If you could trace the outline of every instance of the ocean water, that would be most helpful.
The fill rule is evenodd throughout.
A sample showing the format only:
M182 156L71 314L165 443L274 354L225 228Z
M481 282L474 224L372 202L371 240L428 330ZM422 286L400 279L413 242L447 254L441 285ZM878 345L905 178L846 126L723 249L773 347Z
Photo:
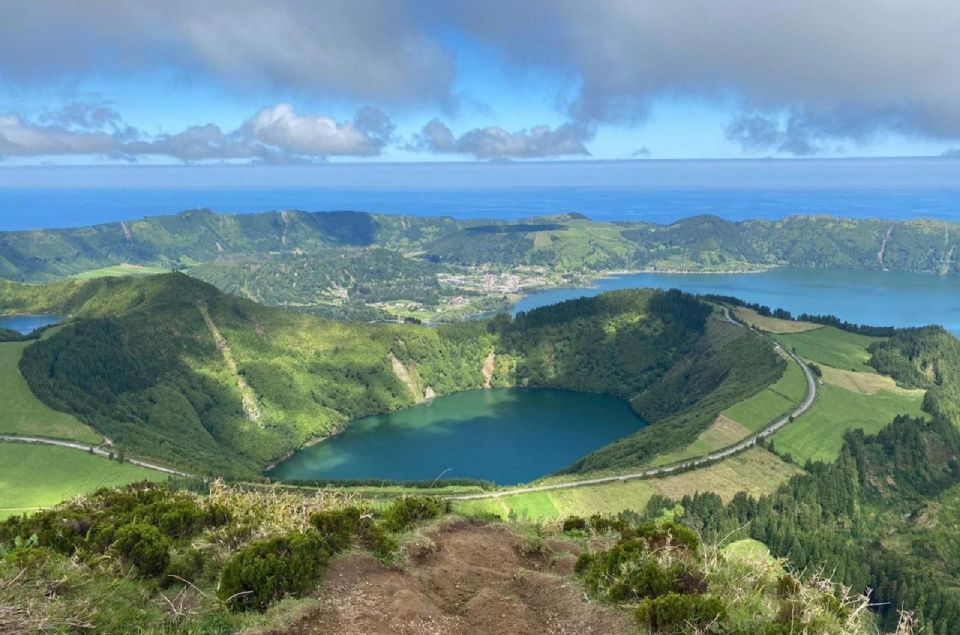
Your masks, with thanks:
M245 213L279 209L352 210L417 215L447 215L459 218L517 218L578 211L598 220L640 220L665 223L696 214L715 214L728 219L779 218L795 214L816 214L893 219L924 217L960 221L960 159L881 159L873 160L674 161L407 164L332 164L320 166L66 167L0 168L0 230L79 226L174 213L187 209L208 208L218 212Z

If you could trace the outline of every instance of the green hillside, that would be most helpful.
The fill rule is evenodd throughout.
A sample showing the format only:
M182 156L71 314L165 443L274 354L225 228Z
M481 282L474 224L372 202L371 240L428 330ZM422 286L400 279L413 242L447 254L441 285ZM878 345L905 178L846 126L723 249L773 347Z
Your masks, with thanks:
M958 273L960 264L952 257L960 240L960 226L946 222L921 220L901 221L850 220L821 216L801 216L775 221L730 222L714 216L696 216L665 225L637 222L593 222L576 213L510 222L338 212L282 211L233 215L194 210L171 216L152 217L84 228L0 233L0 278L34 282L175 270L188 272L229 292L261 302L344 319L374 320L389 316L448 321L505 307L523 289L556 285L615 270L705 271L753 270L777 266L855 268Z
M574 468L582 470L637 464L659 452L692 442L717 412L777 381L785 366L762 337L711 317L710 307L685 293L644 290L623 291L564 303L517 316L431 328L414 325L345 323L269 308L219 292L213 287L178 273L152 277L100 279L43 286L0 285L0 304L68 314L73 319L55 334L26 348L19 368L36 396L50 407L70 413L132 454L152 457L199 472L254 476L265 466L313 439L331 434L352 419L414 405L429 391L440 395L485 385L548 387L608 393L627 399L639 415L653 424L625 442L631 449L596 456ZM489 380L484 375L484 365L492 350L495 360Z

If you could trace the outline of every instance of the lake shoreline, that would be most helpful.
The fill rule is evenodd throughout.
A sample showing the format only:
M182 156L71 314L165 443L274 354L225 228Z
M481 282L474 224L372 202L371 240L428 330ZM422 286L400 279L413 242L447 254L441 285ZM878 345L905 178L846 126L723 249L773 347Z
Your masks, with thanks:
M467 389L436 398L431 404L421 404L393 412L351 420L338 434L327 436L296 451L284 461L280 461L264 474L276 482L308 480L371 480L412 481L430 480L446 470L456 470L456 478L488 480L503 484L526 482L552 474L601 446L648 426L624 399L609 394L536 387Z

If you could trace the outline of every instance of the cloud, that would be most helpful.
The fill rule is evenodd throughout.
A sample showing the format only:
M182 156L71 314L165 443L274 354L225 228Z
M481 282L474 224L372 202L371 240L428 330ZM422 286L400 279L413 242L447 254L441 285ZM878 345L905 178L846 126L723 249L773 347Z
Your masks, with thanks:
M492 53L489 58L503 64L506 76L527 77L526 71L540 73L558 86L559 95L544 95L544 100L558 99L567 115L579 126L642 121L658 98L696 100L736 110L732 133L751 143L764 137L741 118L759 116L779 123L779 138L769 146L798 154L848 141L858 142L877 132L894 132L929 138L960 139L960 38L956 37L960 6L955 0L912 2L845 0L728 0L598 0L489 0L485 2L450 2L443 0L273 0L197 0L65 2L57 0L0 3L0 82L11 87L73 82L83 77L174 77L257 94L275 90L292 98L332 97L382 105L448 106L455 98L457 48L464 40Z
M345 96L387 103L443 102L448 99L454 76L453 53L443 48L416 17L421 13L412 1L383 2L376 0L274 0L266 3L259 0L165 0L156 3L137 0L100 0L96 2L65 2L57 0L0 3L0 79L19 84L45 83L57 79L68 81L87 75L109 76L121 73L136 77L146 73L174 71L177 76L207 82L212 79L234 89L258 91L275 89L313 96Z
M630 155L631 158L647 158L651 156L651 151L647 147L643 146L632 152Z
M72 108L64 108L71 116L46 117L43 121L57 121L53 123L32 122L15 113L0 115L0 156L101 155L117 160L133 161L142 156L166 156L187 162L254 159L269 162L286 162L323 159L333 156L377 156L391 139L393 124L383 112L370 107L360 109L353 120L340 122L329 116L298 114L290 104L282 103L261 109L236 130L225 132L216 124L194 125L176 133L149 136L124 124L119 117L91 118L89 108L77 119ZM98 126L110 127L110 131L94 129Z
M433 119L425 125L408 149L441 154L459 154L470 155L480 159L533 158L579 155L590 155L584 144L593 137L592 129L573 123L566 123L552 129L548 126L537 126L512 133L497 127L477 128L456 137L446 124L438 119Z
M812 155L821 151L820 139L823 135L805 129L792 118L783 126L776 119L756 114L739 116L729 123L725 132L727 138L738 143L747 151L776 152L802 156Z
M566 101L569 114L579 122L629 122L643 119L656 98L689 98L734 106L746 113L797 117L797 125L812 133L856 140L880 129L924 136L960 139L960 39L956 35L960 4L952 0L930 0L919 3L885 2L865 3L860 0L785 0L781 2L690 0L663 2L655 0L606 0L598 3L579 0L526 0L521 11L510 0L492 0L482 3L456 3L457 21L478 38L501 50L514 65L556 73L568 85L579 86Z
M32 123L14 113L0 114L0 155L9 156L81 154L101 154L116 151L117 145L123 143L112 134L94 131L76 131L57 124L43 125Z
M383 112L372 108L361 109L355 121L340 123L330 117L297 115L290 104L283 103L262 110L248 120L240 130L240 136L267 146L281 149L293 155L312 156L371 156L379 154L389 140L394 126Z
M45 112L40 115L39 121L43 123L52 124L89 130L101 130L107 128L115 129L122 123L122 118L118 112L110 106L109 102L102 101L96 102L85 102L79 101L65 104L58 110Z

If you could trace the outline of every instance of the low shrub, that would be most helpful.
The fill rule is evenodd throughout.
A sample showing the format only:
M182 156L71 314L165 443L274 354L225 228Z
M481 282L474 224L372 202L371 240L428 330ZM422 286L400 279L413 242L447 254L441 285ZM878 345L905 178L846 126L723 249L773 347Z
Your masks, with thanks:
M664 567L654 558L646 558L639 562L622 575L616 578L606 591L606 599L615 602L626 602L644 598L656 597L680 591L677 576L678 572L675 567ZM606 576L616 575L616 571L603 571Z
M566 533L578 531L585 532L588 530L588 524L586 520L580 517L575 516L571 516L562 521L562 531Z
M601 534L611 532L621 532L627 529L629 525L626 520L609 516L594 514L589 518L589 525L594 532Z
M331 553L324 539L316 530L311 529L304 532L293 532L267 540L251 543L237 552L226 564L221 575L218 595L232 610L265 609L273 602L289 595L298 595L311 588L328 563Z
M652 551L669 547L680 548L695 552L700 547L700 539L697 533L689 527L672 522L668 522L660 525L649 523L644 524L632 529L627 529L623 531L624 538L635 538L643 540Z
M140 574L144 576L153 576L162 573L166 568L170 560L169 551L171 541L154 526L144 523L135 523L121 526L116 533L116 538L112 547L124 560L134 565Z
M206 513L191 499L180 499L173 502L157 515L157 526L164 534L176 538L192 535L197 530L202 527L206 518Z
M415 496L405 496L397 499L383 512L383 520L388 530L395 532L401 532L413 527L416 523L435 518L449 511L449 505L434 498Z
M683 595L675 593L670 593L664 596L641 601L635 611L637 622L655 633L674 633L678 634L694 632L707 627L712 623L721 623L727 619L727 607L720 599L701 595Z
M180 550L176 549L172 550L169 563L165 570L166 575L163 581L164 585L176 584L178 578L192 582L197 582L204 574L208 566L208 559L203 552L192 547Z
M356 507L345 507L343 508L326 510L313 514L310 519L311 524L325 540L332 552L338 552L348 548L356 536L360 533L362 524L364 520L364 510Z
M377 521L364 526L360 535L360 542L362 546L374 554L374 556L383 561L387 561L392 557L399 547L399 543L383 522Z
M579 555L574 565L574 572L579 575L583 576L593 564L595 560L594 555L585 551Z

